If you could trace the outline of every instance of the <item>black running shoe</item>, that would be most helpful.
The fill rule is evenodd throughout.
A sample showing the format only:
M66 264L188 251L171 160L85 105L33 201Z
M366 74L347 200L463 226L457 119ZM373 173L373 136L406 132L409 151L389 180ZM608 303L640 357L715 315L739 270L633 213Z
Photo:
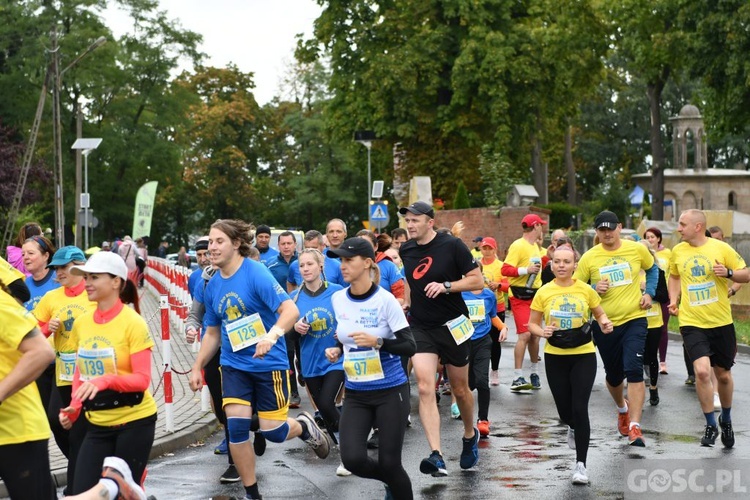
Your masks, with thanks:
M658 388L652 389L649 388L649 392L650 396L649 401L650 405L655 406L659 404L660 400L658 390Z
M231 464L225 471L220 478L220 483L225 484L239 482L241 478L235 466L236 465Z
M707 446L705 447L713 446L719 433L717 426L706 425L704 435L701 440L701 446Z
M725 448L732 448L735 443L735 439L732 425L732 421L723 422L720 415L718 422L721 429L721 441Z

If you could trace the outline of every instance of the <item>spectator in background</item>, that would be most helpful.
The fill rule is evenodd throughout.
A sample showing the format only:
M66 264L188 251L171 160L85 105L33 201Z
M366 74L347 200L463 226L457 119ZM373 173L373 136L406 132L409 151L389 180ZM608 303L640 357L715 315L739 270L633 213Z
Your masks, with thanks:
M103 241L101 247L101 251L111 251L111 247L109 242L107 241Z
M117 253L122 257L126 264L129 273L133 273L137 270L136 259L137 250L136 249L135 244L130 236L125 236L123 240L118 246Z
M188 268L190 267L190 259L187 253L185 246L181 246L178 252L177 259L177 265Z
M401 245L409 239L408 232L403 228L399 227L395 228L391 231L391 248L397 251L400 249Z
M472 240L474 244L474 246L471 251L472 256L477 260L482 258L481 245L481 244L484 239L485 238L481 236L477 236Z
M26 276L31 275L26 269L24 265L23 258L22 247L25 241L33 236L42 235L42 230L40 225L35 222L29 222L22 226L13 245L6 247L6 253L7 259L10 264L21 272Z
M156 253L157 257L166 259L165 258L167 257L168 249L168 244L166 241L162 241L156 251Z

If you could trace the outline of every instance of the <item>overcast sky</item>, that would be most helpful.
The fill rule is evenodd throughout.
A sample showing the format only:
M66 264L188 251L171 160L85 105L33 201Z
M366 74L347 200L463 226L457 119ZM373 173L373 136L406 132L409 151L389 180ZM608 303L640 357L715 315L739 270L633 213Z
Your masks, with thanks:
M161 10L166 10L173 18L178 19L183 27L201 34L204 38L200 50L207 55L206 64L221 67L233 62L244 72L255 72L255 98L261 104L265 104L279 93L280 82L286 68L293 59L293 53L296 42L295 34L304 33L307 37L312 34L313 23L322 10L314 0L188 0L159 0ZM133 28L125 13L111 8L104 13L107 23L117 37Z

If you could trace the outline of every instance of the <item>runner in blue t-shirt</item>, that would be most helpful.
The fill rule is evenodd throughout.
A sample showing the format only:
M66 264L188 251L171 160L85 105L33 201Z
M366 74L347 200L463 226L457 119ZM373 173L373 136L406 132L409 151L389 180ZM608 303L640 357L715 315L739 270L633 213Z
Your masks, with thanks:
M292 327L299 314L297 307L262 264L247 258L253 238L252 226L240 220L218 220L210 227L209 242L213 265L218 270L206 287L204 296L207 330L190 374L190 385L193 390L200 390L203 382L201 371L221 345L223 403L229 432L230 448L246 492L246 499L260 499L249 435L253 406L258 411L260 431L267 440L279 443L297 436L309 444L320 458L328 457L330 442L309 414L301 412L296 419L288 418L289 370L284 333Z
M373 246L362 238L351 238L343 242L341 246L328 252L341 258L341 270L350 287L335 293L332 300L337 325L337 338L342 345L326 349L326 355L331 362L338 362L343 352L346 377L346 396L340 421L341 456L344 467L356 475L381 481L386 484L386 498L413 499L411 480L401 464L401 454L409 407L409 390L406 375L402 368L400 356L412 356L417 348L401 306L392 295L377 285L380 277ZM377 461L368 456L367 441L371 427L380 428L378 455Z
M30 299L23 304L28 311L32 311L42 297L49 291L60 287L60 285L56 280L56 271L52 268L46 268L56 250L53 244L46 237L37 235L27 239L22 246L22 254L25 268L30 274L26 277L25 282L30 294Z

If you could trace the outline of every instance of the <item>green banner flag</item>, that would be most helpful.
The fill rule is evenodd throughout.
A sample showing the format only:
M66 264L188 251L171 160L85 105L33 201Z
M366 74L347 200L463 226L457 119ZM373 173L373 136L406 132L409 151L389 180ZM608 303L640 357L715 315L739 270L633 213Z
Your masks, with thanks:
M136 197L134 213L133 230L131 234L134 239L146 236L150 236L151 227L154 204L158 181L150 181L141 186L137 193Z

